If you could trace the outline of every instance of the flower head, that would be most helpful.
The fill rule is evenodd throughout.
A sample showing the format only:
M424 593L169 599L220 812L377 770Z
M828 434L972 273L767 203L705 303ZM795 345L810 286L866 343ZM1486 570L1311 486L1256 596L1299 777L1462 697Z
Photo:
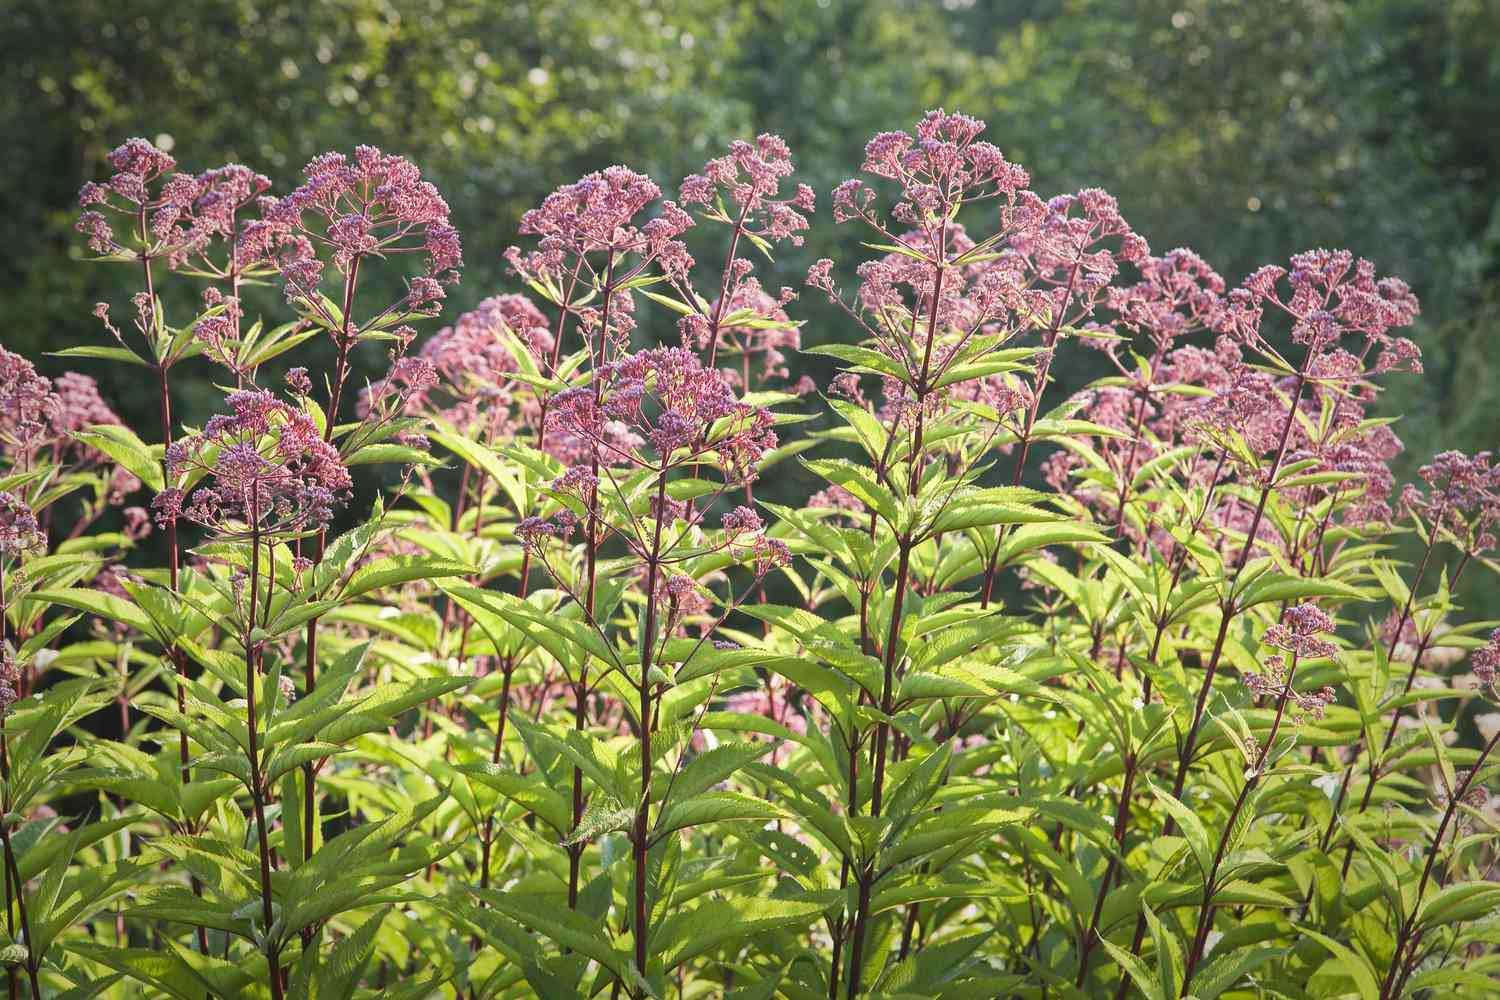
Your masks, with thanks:
M310 416L264 391L238 391L226 398L232 412L213 417L200 434L176 442L166 452L169 481L180 482L192 471L205 476L211 485L200 487L187 497L175 486L159 495L154 503L159 521L167 522L181 516L219 532L237 534L247 531L264 535L326 525L335 508L345 503L353 481L337 450L325 441Z
M9 642L0 642L0 719L8 714L12 706L18 699L21 685L20 666Z
M710 207L710 217L726 223L737 223L743 230L769 242L788 240L799 247L803 241L801 233L809 227L806 215L815 209L815 194L809 186L800 183L790 198L781 197L781 182L793 172L790 149L778 135L762 134L754 142L738 141L731 143L727 154L709 161L701 174L691 175L682 182L680 196L682 204ZM715 207L715 197L722 192L736 208L737 221Z
M753 479L757 462L777 442L769 411L739 402L722 373L705 368L696 354L683 348L655 348L627 356L600 369L597 386L567 390L552 397L552 410L560 427L580 440L591 442L603 460L659 469L702 461L711 453L723 473L734 481ZM609 426L617 423L650 448L650 455L637 446L624 451L618 443L619 431Z
M1409 483L1402 492L1401 501L1408 514L1446 532L1463 548L1475 553L1495 547L1495 533L1500 527L1500 465L1493 464L1491 452L1486 451L1470 455L1451 450L1441 453L1419 469L1419 475L1426 485L1426 490Z
M87 237L90 250L103 255L130 253L149 257L166 256L181 260L209 236L192 224L192 208L200 192L198 181L191 175L175 172L176 160L144 138L131 138L110 152L105 158L114 172L105 183L87 182L79 191L79 203L84 209L74 228ZM138 250L128 250L116 233L111 215L125 221L141 244Z
M371 146L358 146L352 159L334 151L317 156L304 167L304 182L286 197L262 201L262 218L244 227L240 243L249 259L272 258L284 278L288 300L315 300L326 261L347 275L363 258L420 252L424 266L405 302L411 311L426 311L442 296L442 286L456 282L463 262L460 236L449 220L449 207L434 185L423 179L415 163Z
M1475 680L1491 694L1495 694L1500 683L1500 627L1492 631L1485 645L1471 653L1470 662Z
M42 548L46 540L40 531L36 515L22 499L9 491L0 491L0 556L13 557Z

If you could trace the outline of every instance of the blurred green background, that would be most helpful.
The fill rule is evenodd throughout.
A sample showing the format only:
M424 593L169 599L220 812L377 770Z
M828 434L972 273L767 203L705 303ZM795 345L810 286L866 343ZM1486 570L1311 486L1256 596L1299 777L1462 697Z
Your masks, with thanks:
M501 259L521 213L558 184L617 161L653 175L668 192L733 138L780 132L824 204L808 246L760 268L766 285L798 284L809 260L830 255L852 268L862 233L831 224L826 192L858 166L864 141L876 131L909 127L925 108L942 105L988 120L991 140L1029 169L1041 194L1104 186L1156 251L1192 245L1233 282L1255 266L1316 245L1346 247L1409 281L1421 297L1426 376L1397 378L1383 403L1409 447L1404 474L1439 448L1488 449L1500 439L1500 116L1500 4L1492 0L1243 0L1016 0L579 0L526 3L468 0L0 0L0 160L0 341L29 355L104 337L90 307L104 299L125 315L134 270L86 263L73 225L79 184L102 176L105 151L132 134L156 140L193 171L239 160L268 174L286 191L313 154L366 142L413 157L447 197L466 244L467 268L444 317L498 291L516 290ZM126 419L149 428L154 398L134 372L92 370ZM191 420L212 404L211 370L201 360L175 375ZM809 295L798 307L808 343L849 336L828 309ZM184 289L169 319L185 321L197 299ZM277 319L278 297L271 291L248 305ZM369 373L384 366L374 348L361 361Z

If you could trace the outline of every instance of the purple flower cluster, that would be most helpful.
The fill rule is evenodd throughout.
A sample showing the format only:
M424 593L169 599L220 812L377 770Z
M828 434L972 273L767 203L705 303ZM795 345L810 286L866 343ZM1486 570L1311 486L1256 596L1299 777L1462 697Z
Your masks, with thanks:
M697 354L682 348L656 348L629 355L604 367L596 375L597 385L566 390L552 398L553 413L561 429L597 447L600 462L661 470L701 460L708 452L716 455L716 464L728 481L747 482L754 478L756 462L777 443L772 417L765 409L740 403L723 374L704 367ZM620 428L609 427L616 423L643 444L649 444L652 455L638 447L622 449Z
M1263 486L1271 455L1282 454L1281 469L1294 466L1302 481L1281 491L1287 502L1308 508L1330 498L1341 501L1329 522L1353 529L1389 522L1395 481L1389 464L1403 449L1390 427L1365 419L1376 394L1373 377L1400 370L1420 370L1419 353L1413 342L1389 332L1414 321L1418 304L1403 282L1377 278L1372 264L1341 251L1312 251L1292 257L1289 267L1264 267L1226 294L1220 277L1191 251L1176 250L1162 258L1148 257L1136 264L1143 280L1105 293L1118 332L1146 337L1150 350L1143 365L1120 357L1121 340L1101 341L1120 377L1084 395L1084 416L1121 434L1095 443L1118 477L1128 480L1146 461L1185 443L1234 457L1229 467L1254 487ZM1291 318L1291 339L1306 348L1301 367L1292 375L1292 365L1278 354L1264 328L1267 304ZM1225 491L1206 522L1223 531L1246 531L1253 520L1251 505ZM1049 459L1049 481L1060 488L1085 466L1078 456L1065 452ZM1113 515L1122 495L1083 482L1078 488L1080 499ZM1184 341L1197 332L1219 334L1211 348ZM1163 533L1160 542L1168 550L1175 544ZM1327 524L1311 540L1320 543Z
M650 178L622 166L612 166L557 189L540 206L522 214L520 233L539 238L538 251L526 255L513 246L506 255L517 272L533 281L556 282L573 267L583 267L592 253L634 253L647 260L658 260L669 272L681 274L693 265L692 259L678 237L694 224L690 215L673 201L664 202L657 216L641 223L637 218L660 197L660 189Z
M1263 637L1265 644L1292 654L1294 662L1332 657L1338 652L1336 645L1320 636L1333 632L1336 624L1327 613L1310 603L1287 608L1280 623L1268 627ZM1313 692L1299 692L1292 688L1291 670L1284 656L1276 655L1265 659L1265 673L1249 673L1244 676L1245 685L1258 697L1278 699L1285 698L1293 703L1298 715L1321 719L1328 705L1334 700L1335 693L1329 685Z
M79 203L85 209L74 228L88 237L90 249L105 255L125 252L105 211L145 219L147 247L143 250L153 256L163 253L183 251L193 241L184 220L197 194L193 177L175 172L176 160L143 138L132 138L110 152L107 161L114 172L105 183L87 182L80 190Z
M517 294L490 296L425 342L416 356L431 367L438 381L425 390L411 393L406 399L406 411L433 413L458 427L484 432L490 440L506 436L513 430L517 415L513 410L516 382L511 376L517 369L515 344L529 350L539 369L549 367L555 341L545 316L527 296ZM540 413L534 394L526 394L521 403L521 420L532 424Z
M773 570L791 564L791 553L785 542L767 536L761 516L750 507L742 505L722 516L721 524L724 534L723 544L727 551L741 556L748 553L756 577L763 577Z
M265 391L238 391L226 398L232 413L214 416L200 434L175 442L166 453L169 481L173 483L206 476L212 484L194 490L189 498L179 486L160 493L152 505L162 524L183 517L222 534L239 535L252 531L263 536L325 525L337 507L346 502L352 479L336 449L325 441L311 417Z
M907 370L906 379L886 379L881 419L887 422L915 420L918 396L929 414L939 412L945 396L984 404L1004 422L1013 413L1017 437L1028 429L1050 365L1054 343L1064 331L1084 325L1117 275L1122 262L1147 262L1150 249L1122 218L1114 198L1095 188L1046 200L1025 188L1029 176L982 140L983 122L934 110L920 122L915 137L899 131L878 135L866 149L865 171L898 182L902 194L889 215L907 230L890 227L874 209L876 193L861 180L844 181L833 194L836 221L859 220L875 228L891 251L858 267L860 285L854 305L846 305L832 277L832 262L822 259L808 271L807 284L824 292L863 326L878 348ZM1031 332L1042 341L1030 372L991 377L940 393L931 388L963 347L982 335L1003 344ZM971 237L955 216L968 203L998 198L999 229L981 241ZM1153 297L1163 300L1178 289L1167 269L1174 264L1192 273L1194 261L1174 259L1155 276L1162 287ZM1172 305L1156 304L1143 288L1133 309L1141 323L1151 306L1164 317Z
M1361 338L1361 359L1374 347L1395 352L1390 360L1374 365L1380 372L1404 368L1415 355L1411 343L1391 335L1390 330L1411 326L1420 310L1416 297L1401 279L1376 277L1373 264L1344 250L1315 249L1293 256L1288 267L1266 266L1249 276L1234 297L1228 328L1248 341L1259 337L1263 304L1272 303L1292 319L1292 340L1316 354L1338 348L1344 336ZM1282 291L1283 282L1291 294Z
M0 556L12 557L41 548L45 545L45 539L41 532L35 513L21 498L8 491L0 491Z
M1493 696L1500 684L1500 627L1491 632L1485 645L1474 651L1471 655L1470 662L1475 680Z
M85 182L78 196L84 210L74 228L88 237L89 248L104 255L136 253L149 258L165 257L174 269L194 264L210 277L267 274L265 253L247 255L237 243L241 214L270 188L269 179L245 166L230 164L195 175L176 171L176 160L146 140L134 137L112 151L106 159L115 172L105 183ZM142 243L137 251L130 251L116 231L111 215L119 217ZM212 260L207 248L218 239L229 248L228 260Z
M18 464L18 457L40 445L59 409L59 401L51 390L51 382L37 373L33 364L19 355L0 347L0 451L10 462Z
M282 199L262 201L262 218L244 227L240 240L241 252L251 259L273 258L286 284L288 301L316 301L327 259L340 272L348 275L364 257L419 253L424 259L422 274L410 281L408 294L401 305L409 312L435 312L447 285L457 281L463 260L459 233L449 222L449 207L432 183L423 180L417 167L403 157L387 154L372 146L358 146L352 159L338 152L321 153L304 168L304 183Z
M780 185L793 171L790 149L778 135L762 134L754 142L738 141L731 144L727 155L710 160L702 173L685 177L679 189L683 205L700 205L709 209L710 218L741 227L741 231L773 243L788 239L799 247L803 241L802 232L809 228L806 214L815 211L816 197L811 187L799 183L792 198L780 198ZM727 192L731 201L739 208L739 220L732 219L714 203L721 192Z
M18 699L22 681L20 667L11 648L9 643L0 643L0 718L4 717Z
M119 425L120 419L101 397L95 379L70 371L53 380L40 376L29 361L0 347L0 458L12 466L26 468L42 453L56 463L90 468L110 461L102 452L74 438L72 434L94 425ZM120 495L139 489L139 481L122 470L113 492Z
M1318 636L1332 633L1336 627L1333 619L1316 605L1303 604L1290 607L1284 612L1280 623L1269 626L1263 637L1263 643L1295 655L1302 659L1318 659L1332 657L1337 653L1337 645Z
M890 214L905 225L927 224L942 218L964 202L1001 196L1011 198L1030 183L1026 170L1008 162L997 147L978 139L986 127L983 122L958 113L949 114L940 109L929 111L917 125L915 137L901 130L877 135L866 145L863 171L899 183L902 196ZM856 217L875 222L871 209L875 194L861 180L848 180L836 187L833 197L835 221L842 222Z
M1493 464L1491 452L1480 452L1471 456L1452 450L1438 454L1432 462L1419 468L1419 475L1426 485L1425 490L1413 484L1406 484L1401 496L1402 504L1408 514L1450 534L1458 545L1466 551L1475 554L1493 549L1496 544L1496 532L1500 527L1500 465Z

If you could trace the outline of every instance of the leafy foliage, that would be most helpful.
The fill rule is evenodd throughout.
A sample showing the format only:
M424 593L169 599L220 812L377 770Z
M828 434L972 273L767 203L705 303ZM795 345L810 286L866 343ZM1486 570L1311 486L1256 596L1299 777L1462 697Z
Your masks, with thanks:
M0 351L0 844L6 883L0 954L11 995L129 997L1127 997L1493 996L1496 974L1496 691L1500 630L1453 598L1462 578L1494 569L1500 475L1489 454L1440 453L1401 488L1390 468L1402 445L1369 408L1380 385L1420 371L1411 289L1345 251L1311 251L1229 285L1191 250L1157 255L1101 189L1043 198L974 119L938 111L868 143L861 174L832 190L833 219L868 236L852 292L821 259L805 283L843 321L844 339L818 349L846 367L824 387L792 378L803 329L796 292L761 285L756 267L816 231L816 198L777 135L733 143L667 198L649 176L616 166L561 187L522 219L515 285L424 339L463 263L448 204L412 163L368 147L316 157L289 194L241 167L189 175L145 139L114 149L107 181L87 185L80 227L96 254L140 278L127 323L97 313L160 395L157 434L126 427L83 375L46 380L20 354ZM225 399L201 424L173 419L174 375L215 364ZM1108 372L1080 393L1057 392L1056 359L1088 350ZM267 364L317 340L337 359L316 377L298 366L274 389ZM793 469L822 482L799 504L759 503L757 489ZM252 321L241 294L279 285L289 322ZM359 388L353 351L386 350L387 374ZM681 346L651 346L638 322L659 308ZM206 288L183 301L159 291L166 274ZM141 545L156 524L167 558L156 566ZM373 491L349 472L362 465L386 475ZM85 344L76 359L127 360Z

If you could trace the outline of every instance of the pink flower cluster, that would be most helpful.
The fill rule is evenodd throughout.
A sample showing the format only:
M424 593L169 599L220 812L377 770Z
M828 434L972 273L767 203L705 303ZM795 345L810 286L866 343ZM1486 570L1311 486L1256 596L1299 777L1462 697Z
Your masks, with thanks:
M19 697L19 692L22 686L21 669L8 643L0 643L0 719L5 716Z
M36 515L22 499L9 491L0 491L0 556L12 557L41 548L45 545L45 539L40 530Z
M429 389L407 395L406 412L431 413L459 427L477 432L482 430L489 439L499 439L512 432L518 415L512 410L517 383L511 376L517 369L516 346L529 351L541 371L549 367L555 341L545 316L528 297L517 293L490 297L427 340L418 351L418 359L431 366L437 380ZM539 417L539 406L534 394L525 395L520 419L531 424Z
M1293 655L1294 662L1333 657L1337 652L1337 645L1319 637L1333 632L1336 624L1327 613L1310 603L1287 608L1280 623L1268 627L1263 637L1263 643ZM1259 697L1276 699L1285 698L1294 704L1299 715L1322 719L1327 706L1334 700L1335 693L1329 685L1312 692L1299 692L1292 688L1292 675L1284 656L1277 655L1265 659L1265 673L1247 673L1244 678L1246 686Z
M263 201L263 218L244 227L239 245L248 258L273 257L285 281L288 301L316 301L326 259L347 276L366 257L416 253L423 256L422 274L410 280L408 294L400 305L409 312L435 312L445 294L444 287L456 281L463 262L460 234L449 222L449 207L432 183L422 179L418 168L403 157L387 154L372 146L358 146L352 159L338 152L321 153L304 168L304 183L282 199Z
M159 521L165 523L184 517L217 532L236 536L252 531L263 536L324 525L347 499L352 477L335 448L325 441L310 416L264 391L238 391L226 398L232 413L214 416L199 434L176 442L167 451L167 469L170 482L207 477L211 483L187 495L177 486L160 493L153 504Z
M644 259L661 261L663 267L674 273L684 273L694 262L678 237L694 224L690 215L673 201L664 202L657 217L639 223L638 216L661 195L659 187L648 177L622 166L612 166L557 189L540 206L522 214L520 233L539 238L539 250L528 255L513 247L507 253L507 258L519 273L533 280L558 281L572 268L584 268L591 253L634 253Z
M167 257L171 268L186 267L194 258L209 276L262 273L265 267L264 253L244 254L245 247L236 245L240 214L269 189L270 179L244 166L233 163L194 175L175 171L176 160L144 139L134 137L112 151L106 159L115 172L105 183L85 182L78 196L84 211L74 228L87 236L90 248L100 254L130 253L106 213L121 217L142 241L137 251L146 257ZM206 250L216 238L229 246L231 259L222 262L210 260Z
M924 224L943 217L964 202L1001 196L1010 198L1030 184L1026 170L1008 162L996 146L978 139L985 129L984 122L957 113L949 114L940 109L928 112L916 126L916 137L901 131L881 133L867 143L863 171L900 183L901 197L890 214L905 225ZM841 222L858 217L874 222L871 207L875 194L860 180L849 180L838 186L833 195L835 221Z
M1328 614L1312 604L1303 604L1290 607L1284 612L1280 623L1269 626L1262 639L1266 644L1296 655L1302 659L1319 659L1335 656L1338 646L1318 636L1332 633L1336 627L1334 621Z
M596 447L600 462L661 470L702 460L710 452L716 456L716 464L728 481L745 482L754 478L756 462L777 443L771 414L765 409L740 403L723 374L704 367L697 354L682 348L656 348L629 355L598 370L595 385L565 390L552 398L553 413L561 430ZM651 455L638 446L625 448L621 439L627 435L651 447Z
M802 232L809 228L806 214L815 211L816 197L811 187L799 183L792 198L780 198L780 184L794 171L790 151L784 140L773 134L760 134L754 142L738 141L731 143L728 154L708 161L702 174L689 175L681 184L680 197L683 205L699 205L711 208L710 217L741 227L742 231L773 243L788 239L798 247L803 241ZM739 207L739 220L731 219L717 208L715 201L720 192L727 192L731 201Z
M1450 534L1461 547L1472 554L1492 550L1496 544L1496 531L1500 529L1500 465L1493 464L1491 452L1480 452L1470 456L1452 450L1441 453L1419 469L1419 475L1426 485L1426 490L1408 483L1401 494L1402 505L1410 515Z
M1343 252L1313 251L1293 256L1289 267L1263 267L1227 294L1219 276L1191 251L1177 250L1162 258L1148 257L1138 263L1141 281L1105 295L1118 332L1148 340L1144 366L1120 357L1121 340L1102 342L1120 377L1083 395L1083 416L1120 434L1094 443L1118 479L1129 480L1148 460L1185 443L1236 456L1229 468L1253 486L1263 486L1271 456L1281 453L1281 466L1306 477L1304 485L1289 485L1281 491L1286 501L1308 508L1332 496L1345 501L1333 522L1351 528L1390 521L1394 478L1389 465L1403 446L1388 426L1366 421L1366 409L1377 397L1373 377L1400 370L1421 370L1416 346L1390 332L1415 320L1418 305L1403 282L1377 278L1372 264ZM1226 531L1246 531L1252 518L1249 504L1223 491L1207 525ZM1306 348L1298 367L1279 355L1267 326L1266 304L1289 317L1291 341ZM1085 463L1075 454L1061 453L1048 461L1049 483L1063 489ZM1113 516L1123 495L1084 482L1074 495ZM1218 335L1211 348L1185 341L1198 332ZM1174 545L1163 531L1153 541L1167 551ZM1320 543L1327 524L1311 538ZM1194 467L1206 475L1212 462ZM1256 460L1242 464L1247 452Z
M0 460L25 469L43 450L51 460L65 465L94 466L109 462L102 452L74 438L72 434L94 425L119 425L120 419L101 397L95 379L69 371L53 381L38 374L31 362L0 346ZM121 469L111 491L119 497L140 487L139 481Z
M789 547L781 540L769 537L765 532L765 526L759 514L748 506L741 505L722 516L723 544L728 551L737 555L749 554L756 576L763 577L776 568L789 565L792 557Z
M1475 680L1493 696L1497 690L1497 684L1500 684L1500 627L1491 632L1486 643L1471 654L1470 662Z

